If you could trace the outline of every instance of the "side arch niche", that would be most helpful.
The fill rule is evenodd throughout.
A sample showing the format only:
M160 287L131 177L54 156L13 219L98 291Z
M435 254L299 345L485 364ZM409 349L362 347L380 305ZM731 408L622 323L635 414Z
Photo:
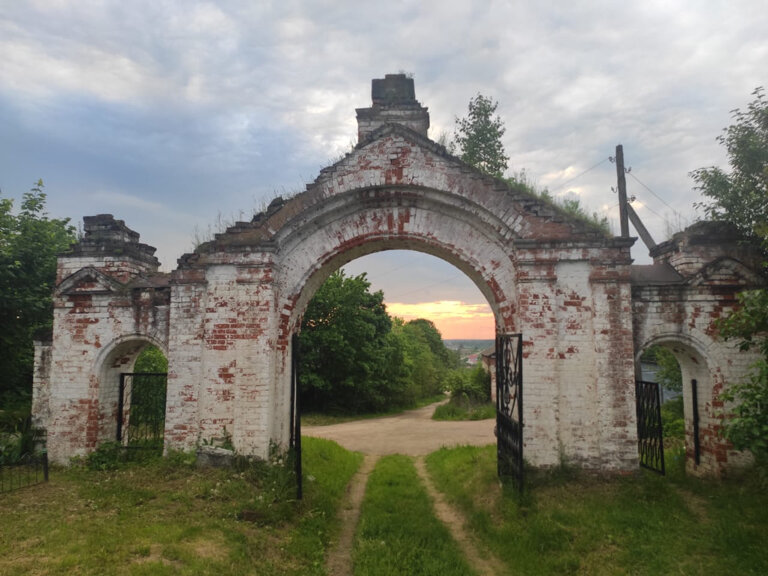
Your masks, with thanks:
M97 382L99 415L98 443L117 440L119 394L121 374L126 373L133 373L136 361L140 354L149 346L155 346L167 357L168 352L164 343L146 335L134 334L120 337L104 347L96 360L94 368L94 381ZM123 406L123 418L130 410L130 396Z

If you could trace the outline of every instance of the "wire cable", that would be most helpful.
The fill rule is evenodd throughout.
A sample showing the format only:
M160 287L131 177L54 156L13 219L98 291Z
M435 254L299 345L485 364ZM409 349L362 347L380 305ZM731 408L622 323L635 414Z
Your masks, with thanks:
M683 216L676 210L673 207L657 194L649 187L636 177L632 172L628 172L629 176L630 176L644 188L665 205L671 210L679 217Z
M610 160L610 157L604 159L587 169L558 186L558 187L552 189L550 192L553 193L559 190L564 187L591 171L598 167L604 163Z

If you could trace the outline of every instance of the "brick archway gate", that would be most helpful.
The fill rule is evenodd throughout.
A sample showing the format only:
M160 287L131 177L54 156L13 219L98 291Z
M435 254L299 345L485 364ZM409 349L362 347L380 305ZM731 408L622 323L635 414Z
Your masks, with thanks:
M626 470L636 467L631 308L629 239L608 238L588 225L569 217L528 193L476 172L427 138L428 114L412 96L412 82L399 74L374 85L373 108L358 110L360 144L344 158L324 171L305 192L285 202L278 200L251 222L239 224L181 260L171 279L168 402L165 439L168 448L189 449L227 429L238 452L266 456L271 444L287 445L290 424L291 338L312 295L331 272L352 259L381 250L408 249L430 253L455 265L471 278L490 303L499 332L525 331L528 381L526 455L536 465L555 465L562 455L585 467Z
M535 465L556 465L563 457L576 466L607 470L633 470L638 465L634 383L635 356L651 341L687 342L686 337L702 343L696 375L707 441L702 440L702 463L715 473L730 460L712 417L719 388L744 374L751 357L718 340L714 320L734 307L734 293L762 282L757 261L734 239L699 224L657 248L652 266L630 266L631 238L610 238L523 190L478 173L426 137L430 116L415 99L412 80L397 74L374 82L372 107L358 110L359 143L345 158L325 169L306 191L286 201L278 199L250 222L239 223L181 259L173 274L159 274L153 248L139 243L139 235L108 214L85 218L85 238L59 260L52 336L37 340L33 411L37 425L48 430L49 457L59 463L89 452L111 437L118 408L112 366L130 366L142 345L152 341L167 351L169 366L165 430L165 449L191 450L216 438L229 437L238 453L266 457L272 445L286 447L290 438L291 341L308 301L331 272L352 259L381 250L408 249L432 254L460 268L484 294L494 313L497 332L524 332L526 459ZM107 362L103 351L123 341L126 349Z

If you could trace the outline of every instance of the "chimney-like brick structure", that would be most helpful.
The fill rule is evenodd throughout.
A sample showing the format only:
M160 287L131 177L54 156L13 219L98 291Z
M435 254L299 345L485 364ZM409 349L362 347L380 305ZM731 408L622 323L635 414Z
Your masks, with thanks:
M372 79L372 107L356 109L358 124L358 142L362 143L376 130L384 124L394 123L403 125L426 137L430 123L428 109L420 104L415 97L414 80L403 74L387 74L384 79Z

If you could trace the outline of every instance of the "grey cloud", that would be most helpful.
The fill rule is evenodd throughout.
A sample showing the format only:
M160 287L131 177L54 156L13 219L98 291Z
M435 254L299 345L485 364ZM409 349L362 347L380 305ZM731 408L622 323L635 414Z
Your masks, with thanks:
M55 184L60 193L78 199L102 189L171 207L175 214L166 225L167 236L151 231L157 223L136 210L128 224L159 243L167 266L184 250L179 239L208 224L219 211L226 215L250 209L280 190L297 191L356 139L354 108L369 105L370 79L401 70L415 74L417 96L430 110L434 137L453 130L454 117L464 115L469 98L479 91L496 99L507 127L505 142L513 170L525 169L533 179L563 194L575 189L591 211L613 205L614 165L605 163L564 186L568 179L612 154L620 142L637 176L687 218L694 218L692 204L697 198L687 172L697 167L725 161L715 137L730 121L729 110L747 104L752 88L765 83L768 13L757 0L624 4L619 11L609 2L472 3L447 1L371 3L344 1L226 2L10 2L0 7L0 47L6 59L0 70L0 119L8 117L5 142L0 143L0 188L18 195L40 176ZM667 234L666 207L630 178L630 189L659 215L640 209L657 240ZM82 209L90 212L110 207L93 200ZM57 210L73 211L73 202L56 202L51 194Z

